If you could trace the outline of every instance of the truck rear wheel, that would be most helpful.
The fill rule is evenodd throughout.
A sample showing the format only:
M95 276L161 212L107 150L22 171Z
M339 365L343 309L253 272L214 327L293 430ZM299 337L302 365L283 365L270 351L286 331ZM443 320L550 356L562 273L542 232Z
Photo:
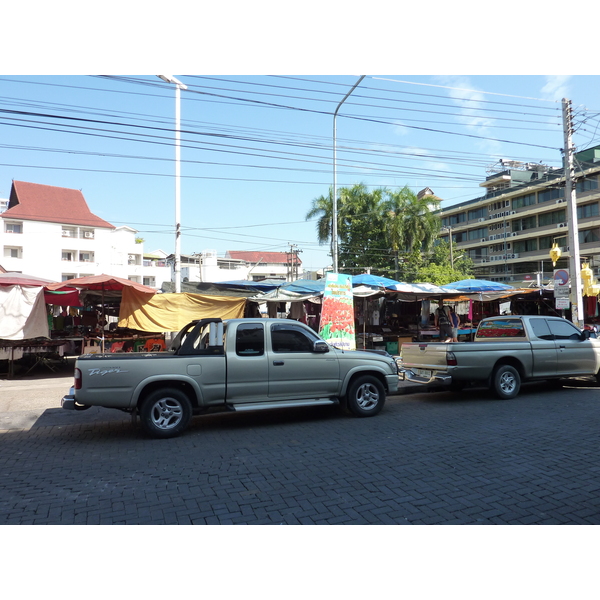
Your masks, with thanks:
M141 425L145 432L154 438L170 438L179 435L188 425L192 415L192 409L191 404L187 396L179 390L174 388L164 388L153 391L143 402L139 411Z
M378 414L382 409L384 405L386 396L384 387L376 377L369 375L365 375L356 379L350 386L347 393L347 408L356 416L363 417L374 416Z
M494 372L492 376L492 388L498 398L503 399L510 399L516 397L520 391L521 381L520 376L516 368L515 368L510 365L500 365Z

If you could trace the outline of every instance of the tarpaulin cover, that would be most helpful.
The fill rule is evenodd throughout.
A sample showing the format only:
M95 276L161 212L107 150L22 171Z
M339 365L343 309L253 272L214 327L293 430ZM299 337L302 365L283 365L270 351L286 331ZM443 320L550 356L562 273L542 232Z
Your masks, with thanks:
M191 321L204 318L219 318L226 319L243 317L246 299L235 297L205 296L187 293L157 294L150 296L131 287L124 287L120 310L118 326L150 332L178 331Z
M44 296L42 287L23 287L19 285L7 286L2 285L0 289L0 339L11 340L31 339L38 337L50 337Z
M62 306L82 306L79 290L75 289L67 291L45 291L44 293L45 303Z

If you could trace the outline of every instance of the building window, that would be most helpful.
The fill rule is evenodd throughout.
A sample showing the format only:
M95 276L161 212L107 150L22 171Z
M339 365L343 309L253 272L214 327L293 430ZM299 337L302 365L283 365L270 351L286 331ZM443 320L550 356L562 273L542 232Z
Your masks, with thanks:
M482 239L487 237L488 235L488 231L487 226L483 228L476 229L468 231L468 239L471 240Z
M563 208L562 210L555 211L539 215L539 227L544 226L567 222L566 221L566 212Z
M144 277L143 280L143 285L145 285L151 287L156 287L155 282L155 277Z
M70 250L63 250L62 252L62 256L61 260L64 261L75 261L76 251Z
M94 260L94 253L92 252L80 252L79 255L79 261L82 262L93 262Z
M141 260L140 255L133 254L129 254L128 257L128 265L137 265L141 264Z
M564 188L556 188L554 189L549 189L538 193L538 203L543 203L548 201L553 200L564 198Z
M576 183L576 191L581 193L584 192L598 189L598 181L596 177L592 178L586 178Z
M61 274L61 281L66 281L71 279L75 279L77 277L75 273L65 273Z
M5 232L7 233L11 233L22 234L23 232L23 225L22 223L12 222L7 222L5 225Z
M466 214L463 212L458 214L452 215L448 217L448 225L453 226L451 225L455 225L466 222Z
M62 230L62 237L70 237L75 238L77 233L77 230L73 228L63 227Z
M600 240L600 229L589 229L591 230L580 231L578 236L580 244L596 242Z
M488 214L487 207L482 207L478 209L469 210L468 213L468 219L469 221L487 217Z
M512 221L512 227L513 231L523 231L528 229L532 229L537 227L536 217L534 216L524 218L520 219L516 219Z
M577 207L577 215L578 219L596 216L600 215L599 214L599 207L597 202Z
M536 251L538 247L537 239L531 239L529 240L524 240L513 243L513 249L514 253L518 253Z
M81 238L88 239L94 239L95 235L93 230L81 230L80 235Z
M536 193L531 193L526 195L518 197L512 200L512 208L516 210L517 209L522 208L528 206L535 205L536 201Z
M9 258L21 259L22 257L22 248L20 247L15 247L5 246L4 249L4 257Z
M552 236L544 236L539 238L538 242L538 246L539 250L543 250L552 248L552 245L555 238Z

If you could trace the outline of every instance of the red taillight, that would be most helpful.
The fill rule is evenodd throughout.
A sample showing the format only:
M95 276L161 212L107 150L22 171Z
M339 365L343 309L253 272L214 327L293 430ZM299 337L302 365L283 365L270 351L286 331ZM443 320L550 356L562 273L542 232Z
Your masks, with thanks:
M457 360L455 354L452 352L447 352L446 357L447 366L456 366L457 364Z
M75 367L74 376L74 389L79 390L77 389L81 389L82 385L82 378L80 369L76 368Z

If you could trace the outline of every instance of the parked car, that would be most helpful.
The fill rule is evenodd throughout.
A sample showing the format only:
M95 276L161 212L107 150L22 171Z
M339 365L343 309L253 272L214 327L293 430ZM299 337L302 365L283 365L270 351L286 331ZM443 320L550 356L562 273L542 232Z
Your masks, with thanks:
M179 332L170 351L154 353L110 354L94 354L79 356L76 361L74 386L61 402L64 409L84 409L94 406L114 408L139 415L143 429L151 436L165 438L180 434L187 426L193 414L216 410L245 411L343 403L357 417L369 417L378 414L384 406L386 394L398 391L398 369L394 357L368 352L339 350L329 345L307 326L299 322L277 319L234 319L224 322L219 319L205 319L191 322Z
M448 384L456 391L471 383L481 383L487 385L500 398L512 398L518 395L522 381L551 380L567 377L594 376L600 380L600 340L593 338L589 330L580 331L570 322L559 317L543 316L502 316L483 319L477 329L473 342L445 343L427 343L417 342L403 344L401 378L417 383L439 382Z

